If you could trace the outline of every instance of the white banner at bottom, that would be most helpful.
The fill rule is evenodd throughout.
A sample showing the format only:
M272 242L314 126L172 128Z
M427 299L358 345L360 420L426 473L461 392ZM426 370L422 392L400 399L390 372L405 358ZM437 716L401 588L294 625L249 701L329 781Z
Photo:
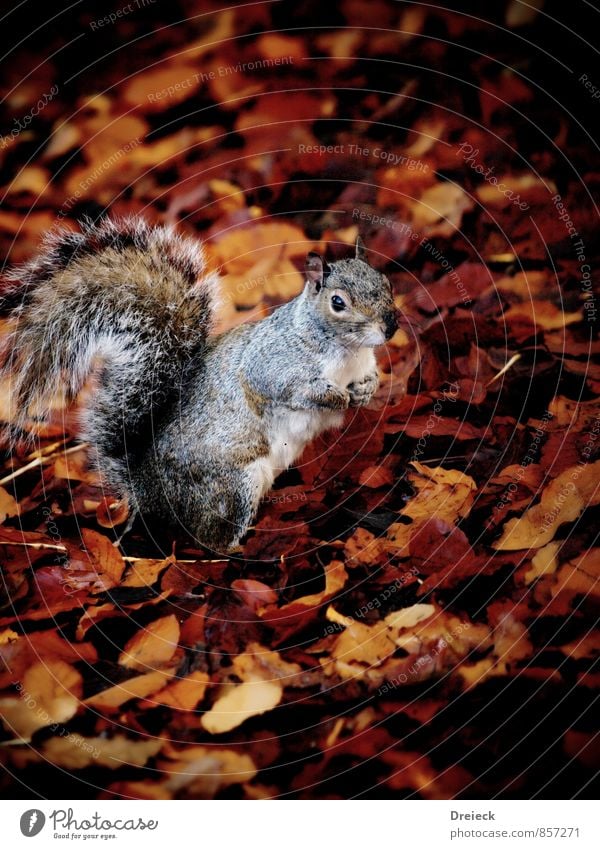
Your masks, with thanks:
M37 849L74 843L92 845L113 845L119 849L161 847L168 849L176 843L197 846L247 847L251 849L317 849L330 845L351 849L381 845L389 849L403 849L411 845L433 847L553 847L564 849L596 849L600 844L600 829L594 801L402 801L261 801L77 801L7 800L0 803L1 844L11 849L27 846Z

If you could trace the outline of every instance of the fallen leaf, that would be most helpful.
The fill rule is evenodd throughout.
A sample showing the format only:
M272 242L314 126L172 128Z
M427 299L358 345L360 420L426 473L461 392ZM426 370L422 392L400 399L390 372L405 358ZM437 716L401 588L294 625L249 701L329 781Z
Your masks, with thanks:
M19 508L17 503L13 496L4 489L4 487L0 487L0 525L8 518L16 516L19 514Z
M35 663L26 670L20 683L18 695L8 695L0 697L0 714L5 730L29 742L34 732L41 728L58 723L65 723L73 717L79 707L82 689L82 678L79 672L65 661L49 659Z
M178 645L180 630L177 618L172 614L149 623L147 627L140 630L127 642L122 653L119 658L119 663L128 668L146 671L160 667L168 663L174 655Z
M89 766L100 767L116 770L127 766L134 767L142 767L159 752L165 742L159 738L133 740L122 734L116 734L111 737L84 737L77 733L71 733L64 737L53 737L44 743L41 749L41 755L51 763L68 770L79 770Z
M164 689L164 685L174 674L175 670L162 670L149 672L128 679L121 683L110 686L85 700L85 704L99 710L118 708L130 699L139 698L145 698Z
M539 504L529 508L523 515L510 520L505 524L502 536L494 545L494 549L507 551L543 547L552 540L563 523L575 521L587 507L600 503L600 487L598 483L600 471L600 461L589 464L582 463L564 471L544 488Z
M118 549L113 546L109 538L91 529L84 528L82 531L82 538L87 551L91 558L94 567L98 573L108 578L111 586L118 585L125 568L125 563Z
M283 692L282 682L257 679L236 685L229 685L226 690L216 701L208 712L201 719L202 726L209 734L218 734L227 732L239 726L247 719L264 713L279 705Z
M419 199L413 206L412 218L414 227L431 235L435 234L450 236L454 230L460 227L463 213L472 209L474 204L461 187L449 182L437 184L425 190Z
M190 711L194 709L203 698L210 679L207 673L200 671L196 671L183 678L174 681L158 692L153 697L152 702L180 710Z
M190 745L179 750L168 744L162 752L169 757L158 760L158 766L164 776L160 783L144 782L129 782L123 790L137 798L171 798L182 793L189 798L212 798L222 789L252 780L258 771L251 757L247 754L215 746Z

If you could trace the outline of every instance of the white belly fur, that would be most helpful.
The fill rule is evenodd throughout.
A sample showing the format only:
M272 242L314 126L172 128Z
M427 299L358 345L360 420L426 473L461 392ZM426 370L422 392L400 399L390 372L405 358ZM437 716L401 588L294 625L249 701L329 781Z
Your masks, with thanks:
M281 408L274 412L271 428L270 454L253 462L251 469L256 481L256 503L270 489L275 478L292 464L300 455L308 443L325 430L342 426L344 413L340 411L320 410L293 411L286 408ZM352 382L359 381L376 370L375 356L372 348L361 348L358 352L341 357L333 363L329 362L323 371L323 377L335 386L344 389Z
M339 359L329 363L323 372L323 376L332 383L341 388L346 388L350 383L362 380L366 375L377 371L375 354L372 348L364 347L353 353L347 354Z

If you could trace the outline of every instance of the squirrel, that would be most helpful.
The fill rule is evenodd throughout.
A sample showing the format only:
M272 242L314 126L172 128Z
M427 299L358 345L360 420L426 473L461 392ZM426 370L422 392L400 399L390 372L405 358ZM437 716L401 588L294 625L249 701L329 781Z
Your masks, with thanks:
M90 459L105 483L137 513L154 518L171 528L184 527L203 547L216 551L235 551L253 521L260 502L277 475L293 463L311 440L327 429L341 426L346 408L367 405L380 382L373 348L390 339L398 326L390 282L365 261L364 245L357 239L355 257L328 263L314 251L307 255L303 293L262 319L215 335L213 328L218 299L218 274L208 272L202 244L165 226L151 226L138 217L81 222L81 232L55 230L47 236L38 256L7 273L0 308L12 320L4 341L0 377L9 378L13 407L11 433L23 431L33 408L39 412L56 393L72 403L85 386L87 399L81 412L78 438L90 445Z

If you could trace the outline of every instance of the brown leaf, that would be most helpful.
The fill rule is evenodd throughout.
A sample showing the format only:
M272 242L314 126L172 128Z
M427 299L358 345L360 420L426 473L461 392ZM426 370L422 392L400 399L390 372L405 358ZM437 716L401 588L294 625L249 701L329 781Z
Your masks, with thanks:
M390 470L382 466L369 466L362 471L359 477L359 482L361 485L376 489L381 487L388 486L393 482L393 476Z
M87 557L72 545L68 546L70 557L59 576L59 582L65 592L85 591L95 593L102 592L117 585L125 565L122 557L118 551L107 538L90 529L82 529L82 534L87 550ZM43 573L41 569L37 577Z

